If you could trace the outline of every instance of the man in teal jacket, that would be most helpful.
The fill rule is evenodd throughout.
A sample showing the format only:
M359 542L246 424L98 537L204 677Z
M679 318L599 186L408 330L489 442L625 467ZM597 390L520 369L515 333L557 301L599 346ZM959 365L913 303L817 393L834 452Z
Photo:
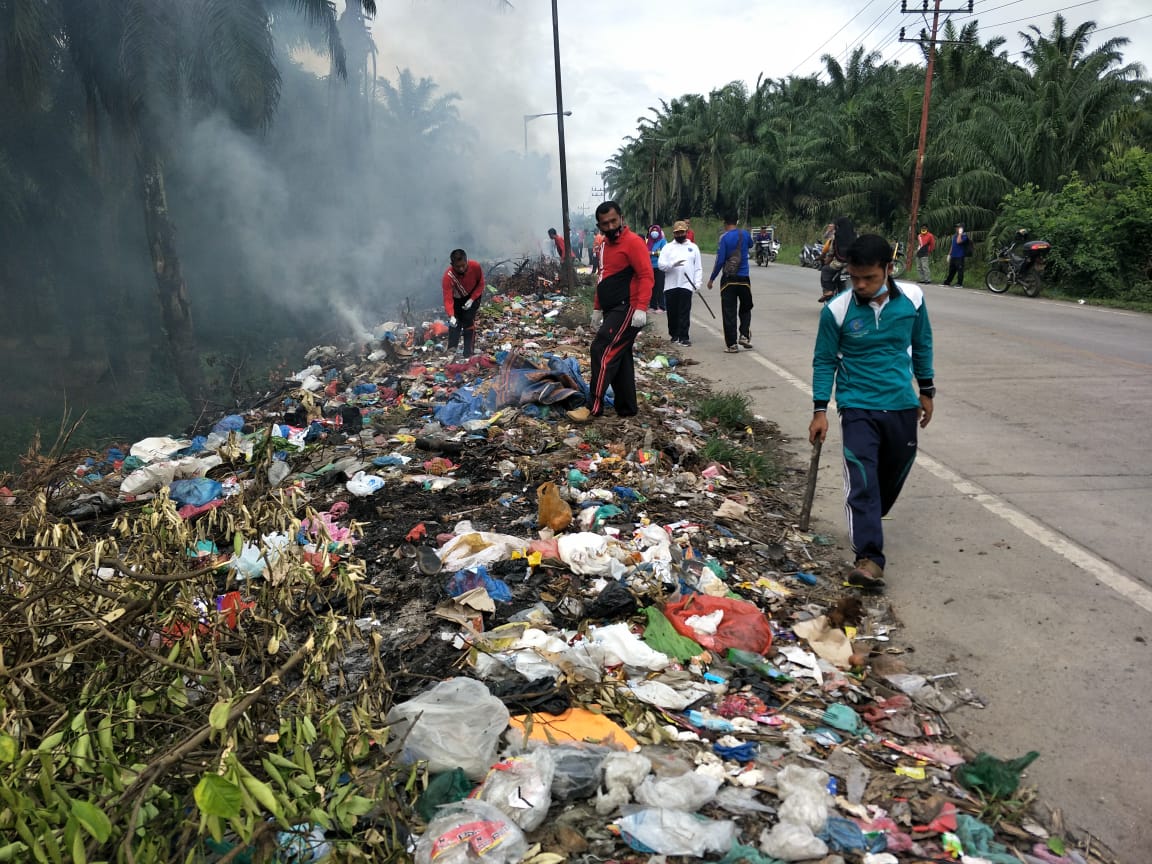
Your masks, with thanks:
M821 312L813 359L814 414L809 427L810 443L824 442L828 431L827 409L834 389L841 422L846 488L846 512L856 563L848 578L849 584L869 589L882 589L885 561L881 519L894 505L917 453L917 427L926 428L932 417L935 392L932 353L932 332L922 290L917 285L896 283L892 276L893 249L883 237L872 234L859 236L847 251L847 269L853 287L830 300Z

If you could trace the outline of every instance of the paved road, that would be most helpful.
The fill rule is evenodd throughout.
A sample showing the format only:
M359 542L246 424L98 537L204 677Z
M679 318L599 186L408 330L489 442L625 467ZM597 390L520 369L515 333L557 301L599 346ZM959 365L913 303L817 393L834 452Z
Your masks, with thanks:
M1040 750L1028 777L1071 822L1093 831L1131 864L1148 861L1152 811L1152 587L1152 545L1147 524L1152 506L1152 317L1046 300L929 285L926 296L936 336L937 416L921 437L921 456L886 527L890 595L904 623L903 639L915 647L914 667L933 672L958 672L960 682L989 701L986 710L963 708L951 716L953 726L975 746L1005 758ZM779 264L752 272L754 351L723 355L719 326L697 302L689 355L701 363L695 369L727 389L749 392L758 413L779 423L797 460L807 465L811 349L819 310L817 276L813 270ZM813 528L836 537L850 558L844 527L838 433L834 423L820 474ZM708 299L719 313L718 289Z

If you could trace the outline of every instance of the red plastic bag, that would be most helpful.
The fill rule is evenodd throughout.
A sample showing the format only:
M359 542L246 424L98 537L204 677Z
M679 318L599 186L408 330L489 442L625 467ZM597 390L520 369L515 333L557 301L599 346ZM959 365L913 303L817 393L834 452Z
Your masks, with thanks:
M702 594L688 595L677 602L667 604L662 610L678 633L692 639L714 653L723 654L729 647L753 652L760 655L765 655L772 645L772 633L768 618L758 607L749 602L726 597L716 597ZM714 634L703 633L686 624L687 619L697 616L708 616L718 610L723 611L723 616Z

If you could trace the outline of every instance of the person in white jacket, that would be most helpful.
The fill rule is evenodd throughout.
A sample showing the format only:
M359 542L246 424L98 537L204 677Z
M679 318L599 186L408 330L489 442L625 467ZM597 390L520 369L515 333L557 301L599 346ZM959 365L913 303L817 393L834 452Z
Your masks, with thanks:
M658 268L666 274L664 287L669 335L672 343L690 347L689 331L693 296L695 289L702 281L702 263L699 249L694 242L688 240L688 229L686 221L676 221L673 227L673 242L666 245L659 254Z

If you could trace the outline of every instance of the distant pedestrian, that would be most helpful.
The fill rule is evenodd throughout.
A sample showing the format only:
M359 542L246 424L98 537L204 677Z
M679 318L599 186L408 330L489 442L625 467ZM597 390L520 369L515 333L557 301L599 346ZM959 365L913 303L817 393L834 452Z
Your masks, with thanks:
M936 246L936 239L926 225L922 225L919 230L916 257L919 284L931 284L931 272L930 268L931 258Z
M448 348L455 351L463 335L462 354L467 357L473 354L475 342L475 321L483 294L485 283L483 270L479 263L468 259L467 254L463 249L454 249L450 255L450 264L442 277L442 287L445 310L448 316L449 330Z
M600 263L602 255L602 250L605 239L604 234L597 229L594 234L593 240L590 250L592 269L593 274L599 273L600 268Z
M669 337L674 344L690 347L690 319L694 290L702 283L702 264L699 248L687 238L687 226L685 221L677 221L673 227L674 243L666 244L659 256L658 269L662 276L666 275L664 289Z
M822 250L822 265L820 273L821 297L819 302L824 303L843 290L842 271L846 264L846 251L857 238L853 222L845 215L836 219L825 228Z
M553 242L556 253L562 262L564 260L566 248L564 240L558 233L555 228L550 228L548 231L548 235Z
M947 274L943 284L949 287L955 277L957 287L963 287L964 274L966 259L974 254L974 244L970 236L966 232L962 224L957 224L950 240Z
M809 443L824 442L828 428L827 410L834 391L841 424L848 530L857 562L846 580L857 587L882 589L885 563L882 517L893 507L917 453L917 427L925 428L932 419L935 393L932 331L921 287L906 283L898 284L892 276L893 248L882 236L870 234L860 236L846 251L852 290L839 293L821 311L813 358L813 415L809 428Z
M686 237L688 241L694 243L695 241L695 235L692 229L690 219L686 219L682 221L684 221L687 227Z
M578 232L576 229L572 229L570 235L570 246L574 260L578 263L583 258L583 243L582 232Z
M615 412L623 418L638 414L633 350L635 338L646 323L648 306L653 285L652 269L644 240L624 226L619 204L614 201L604 201L595 210L597 223L605 238L600 257L600 274L595 294L591 325L597 331L590 348L591 361L590 404L586 413L570 412L572 419L585 419L603 414L608 387L613 388Z
M721 299L725 349L726 353L739 353L739 346L751 349L750 328L752 303L748 254L752 241L749 231L738 228L737 216L729 214L724 217L724 232L720 239L713 270L706 286L711 290L716 276L721 273Z
M650 306L653 310L665 311L664 285L665 275L658 267L658 263L660 252L668 244L660 224L654 224L649 227L646 243L650 258L651 265L654 273L654 286Z

